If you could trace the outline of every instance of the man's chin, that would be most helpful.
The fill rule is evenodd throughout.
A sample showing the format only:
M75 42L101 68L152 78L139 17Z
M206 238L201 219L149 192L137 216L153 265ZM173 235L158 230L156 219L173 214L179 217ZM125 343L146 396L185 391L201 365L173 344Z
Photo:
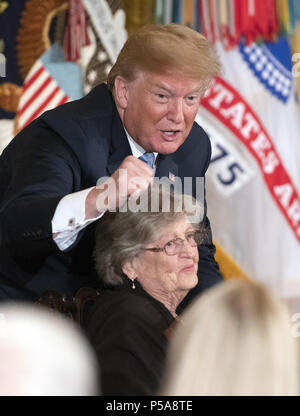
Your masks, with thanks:
M160 141L157 147L157 150L153 150L160 154L165 155L171 154L177 151L178 148L183 144L184 140L180 139L182 140L164 141Z

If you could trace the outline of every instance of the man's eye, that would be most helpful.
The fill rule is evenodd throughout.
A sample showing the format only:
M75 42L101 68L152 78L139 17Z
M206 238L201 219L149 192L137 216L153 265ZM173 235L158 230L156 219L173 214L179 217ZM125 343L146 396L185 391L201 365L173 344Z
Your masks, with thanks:
M159 99L163 99L167 97L163 94L157 94L157 96Z
M189 96L187 97L188 101L192 102L196 100L196 96Z

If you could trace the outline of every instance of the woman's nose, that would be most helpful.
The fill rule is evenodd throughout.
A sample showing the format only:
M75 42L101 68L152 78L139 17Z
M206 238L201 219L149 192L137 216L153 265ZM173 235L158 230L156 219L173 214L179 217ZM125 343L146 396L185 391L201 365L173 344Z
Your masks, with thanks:
M184 257L194 258L196 255L197 246L195 247L191 246L190 243L188 243L186 239L184 239L182 245L181 251L180 254Z

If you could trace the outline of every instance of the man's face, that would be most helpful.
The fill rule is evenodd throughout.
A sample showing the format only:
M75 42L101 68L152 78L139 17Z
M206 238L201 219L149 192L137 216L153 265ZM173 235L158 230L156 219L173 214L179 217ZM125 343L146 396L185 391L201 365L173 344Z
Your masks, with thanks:
M118 105L118 98L116 101L123 123L130 136L148 152L153 151L162 154L169 154L175 152L178 148L186 139L191 129L198 110L201 97L201 83L197 80L186 77L183 73L175 71L166 75L161 75L149 72L140 72L134 81L128 82L123 80L123 86L122 93L123 95L121 109Z

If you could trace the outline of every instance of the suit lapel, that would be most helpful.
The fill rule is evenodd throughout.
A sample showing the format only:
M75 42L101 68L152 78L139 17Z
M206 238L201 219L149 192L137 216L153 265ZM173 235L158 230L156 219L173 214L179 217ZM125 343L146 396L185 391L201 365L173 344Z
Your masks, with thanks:
M120 118L116 108L115 109L112 119L112 137L109 156L107 166L108 175L112 175L119 167L122 162L128 155L132 155L131 149L124 129Z
M163 177L167 177L169 179L174 176L178 176L178 166L175 162L172 157L172 155L159 155L157 156L155 177L159 177L159 178Z

